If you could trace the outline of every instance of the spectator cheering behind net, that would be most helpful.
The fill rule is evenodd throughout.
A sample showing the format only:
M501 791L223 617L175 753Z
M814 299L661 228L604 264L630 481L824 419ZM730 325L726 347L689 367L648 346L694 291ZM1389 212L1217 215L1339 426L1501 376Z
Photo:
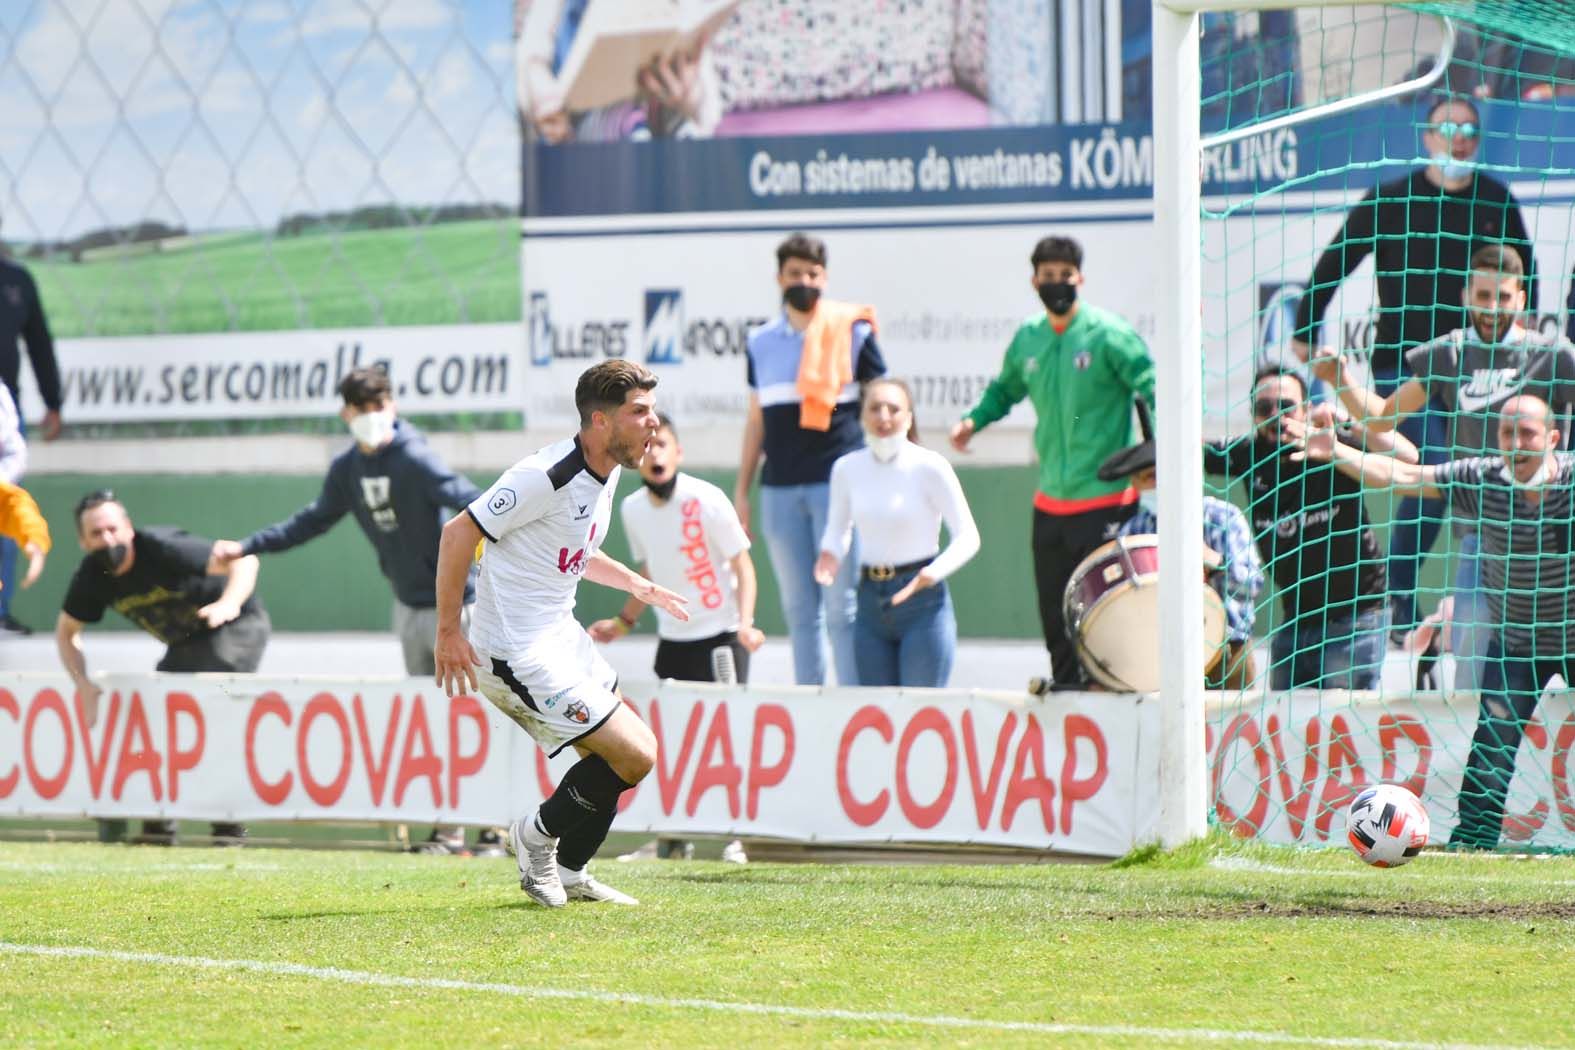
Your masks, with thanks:
M134 527L126 509L109 490L86 494L74 511L79 542L85 554L70 583L56 624L56 644L62 664L73 681L87 725L96 723L101 689L88 675L80 638L85 625L100 621L110 607L168 647L155 670L178 673L200 672L251 673L257 670L270 634L270 621L255 591L259 563L255 556L234 560L215 573L209 573L211 542L174 527ZM144 837L151 842L172 844L176 828L172 820L144 821ZM238 844L246 830L236 822L215 822L211 829L217 842Z
M1316 370L1324 380L1337 384L1343 404L1374 433L1388 430L1425 409L1430 399L1446 411L1451 459L1490 455L1496 448L1497 415L1502 405L1519 393L1534 393L1552 406L1556 420L1569 420L1575 413L1575 346L1528 331L1521 323L1526 306L1525 276L1518 253L1495 243L1478 249L1472 256L1470 278L1462 293L1470 322L1408 351L1406 359L1411 376L1385 398L1361 385L1338 353L1325 351L1312 359ZM1476 525L1457 520L1458 554L1454 587L1443 607L1455 660L1455 689L1478 689L1484 659L1492 633L1479 565L1480 541Z
M882 378L865 384L861 415L867 446L838 459L831 473L830 511L815 571L816 580L826 587L834 583L856 527L861 537L857 613L853 630L861 686L945 687L949 682L956 645L956 622L945 579L975 555L981 545L977 528L953 468L942 456L917 444L911 393L902 380ZM947 548L936 553L942 521L950 537Z
M859 383L882 376L887 369L875 337L874 308L823 298L828 281L827 250L823 241L801 233L788 237L777 249L777 282L784 305L782 315L749 332L747 343L750 398L733 504L747 532L751 523L749 491L762 457L761 524L776 575L793 651L795 683L820 686L825 680L825 635L829 635L837 682L842 686L859 685L853 638L857 552L851 553L832 585L822 591L813 574L827 520L830 476L835 461L864 444L859 418Z
M1575 534L1575 455L1558 451L1560 435L1546 401L1526 393L1503 402L1497 425L1499 454L1419 466L1364 453L1335 440L1333 433L1287 422L1287 429L1309 459L1332 462L1367 485L1447 499L1455 515L1480 524L1481 572L1494 627L1483 672L1477 724L1460 788L1457 824L1448 842L1451 848L1492 849L1500 839L1505 803L1523 733L1552 677L1575 682L1575 580L1571 573Z
M1063 601L1067 583L1082 559L1112 537L1135 508L1139 494L1123 479L1102 480L1097 472L1105 460L1131 442L1133 397L1153 406L1154 370L1147 346L1126 320L1078 299L1084 281L1082 245L1070 237L1051 236L1038 241L1031 254L1031 284L1044 308L1021 324L1006 351L1000 373L985 390L978 404L951 429L951 443L959 451L966 451L974 434L1006 415L1017 402L1029 397L1037 415L1033 441L1039 464L1038 488L1033 497L1032 553L1040 616L1055 688L1079 688L1087 681L1064 618Z
M218 571L242 557L290 550L322 535L350 513L376 553L379 567L393 589L392 624L402 648L406 674L423 678L435 674L436 593L435 576L441 530L447 512L463 509L481 493L478 487L443 463L417 428L398 417L389 378L381 368L367 367L351 370L339 384L343 404L339 414L355 441L331 461L319 497L287 519L257 531L241 541L219 540L211 550ZM467 852L463 827L437 827L418 852L459 854ZM497 829L484 829L473 853L500 856L505 852ZM473 570L466 583L462 621L467 623L475 599Z
M1324 405L1309 409L1305 382L1297 373L1268 370L1255 377L1252 396L1254 429L1250 435L1204 444L1204 471L1241 480L1248 498L1247 510L1260 555L1276 582L1285 617L1271 641L1270 687L1275 690L1302 688L1376 689L1379 685L1388 632L1387 575L1358 482L1327 466L1297 460L1284 428L1285 421L1332 427L1336 411ZM1358 423L1341 427L1339 439L1354 446L1416 463L1416 450L1404 436L1394 431L1369 430Z
M1464 293L1472 252L1483 243L1504 243L1519 255L1530 292L1530 307L1536 308L1532 250L1518 202L1506 186L1476 167L1483 125L1475 104L1464 98L1447 98L1432 105L1422 126L1422 145L1431 161L1405 177L1378 185L1349 211L1345 223L1318 259L1298 310L1293 350L1306 362L1318 325L1338 289L1368 255L1374 255L1377 321L1369 361L1372 385L1380 397L1387 397L1412 376L1406 351L1468 325ZM1416 622L1415 590L1419 556L1432 547L1441 525L1443 504L1406 498L1395 511L1390 538L1390 583L1395 629L1406 631ZM1425 463L1448 458L1449 439L1441 405L1422 412L1402 421L1401 430L1417 447Z

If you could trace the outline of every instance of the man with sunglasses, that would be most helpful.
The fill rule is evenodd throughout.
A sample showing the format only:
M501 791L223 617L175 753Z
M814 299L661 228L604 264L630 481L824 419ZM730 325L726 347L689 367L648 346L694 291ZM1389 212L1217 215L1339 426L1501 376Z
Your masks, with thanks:
M1387 570L1364 504L1361 484L1326 465L1293 460L1285 429L1286 420L1328 426L1334 422L1334 410L1322 406L1309 410L1306 384L1299 374L1271 369L1259 373L1253 381L1253 433L1204 445L1204 471L1242 481L1248 494L1248 513L1257 547L1276 584L1285 614L1271 641L1270 688L1277 690L1300 688L1376 689L1379 683L1389 623ZM1394 432L1368 432L1359 423L1342 428L1341 440L1369 452L1392 455L1406 462L1417 462L1416 448L1404 436Z
M79 543L85 555L70 581L56 625L56 644L63 666L73 681L88 725L96 723L101 689L88 676L80 638L85 624L99 622L110 607L168 647L155 670L174 673L207 672L250 673L257 670L270 635L271 623L255 590L259 561L254 555L228 563L220 574L208 573L211 542L174 527L135 528L125 508L108 489L91 492L76 505L75 516ZM145 840L172 845L176 829L173 821L144 821ZM212 829L216 842L238 844L246 831L240 823L214 822Z
M1561 431L1575 413L1575 347L1561 339L1549 340L1521 324L1526 306L1525 276L1518 253L1499 243L1480 247L1471 257L1470 276L1461 298L1471 318L1466 325L1412 349L1406 356L1411 377L1385 398L1359 384L1338 354L1321 352L1313 361L1319 377L1338 386L1343 403L1373 431L1388 431L1432 404L1441 405L1447 416L1451 440L1445 450L1450 459L1491 455L1496 449L1495 426L1501 406L1518 393L1533 393L1551 406ZM1451 623L1451 648L1456 658L1455 689L1477 689L1491 633L1479 564L1480 540L1476 526L1457 523L1458 557L1453 590L1441 617Z
M1471 100L1453 96L1433 103L1422 127L1422 144L1430 161L1407 176L1378 185L1350 210L1342 227L1318 259L1298 311L1293 349L1306 361L1319 324L1339 288L1370 253L1374 256L1377 297L1376 322L1369 360L1372 385L1381 398L1389 396L1412 375L1405 358L1407 350L1468 325L1463 296L1471 254L1485 243L1505 243L1521 257L1532 310L1537 306L1531 244L1517 199L1503 183L1475 167L1483 130L1480 115ZM1390 535L1390 583L1396 628L1407 629L1416 621L1415 586L1419 555L1433 547L1443 516L1443 502L1408 497L1398 505ZM1441 411L1420 412L1401 426L1429 463L1448 459L1447 423Z

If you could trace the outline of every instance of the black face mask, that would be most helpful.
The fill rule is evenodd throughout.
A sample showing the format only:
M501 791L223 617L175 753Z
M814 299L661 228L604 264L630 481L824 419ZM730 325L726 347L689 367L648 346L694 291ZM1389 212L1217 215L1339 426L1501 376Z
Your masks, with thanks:
M1071 310L1077 299L1077 286L1069 282L1045 282L1036 286L1039 297L1046 308L1052 313L1063 315Z
M809 312L813 311L820 297L821 289L815 286L800 284L794 284L784 289L783 298L787 305L800 312Z
M106 574L113 574L120 567L128 552L128 547L122 543L90 552L89 557L96 566Z
M677 479L677 472L662 482L653 482L642 477L642 481L645 486L654 496L663 501L669 500L675 487Z

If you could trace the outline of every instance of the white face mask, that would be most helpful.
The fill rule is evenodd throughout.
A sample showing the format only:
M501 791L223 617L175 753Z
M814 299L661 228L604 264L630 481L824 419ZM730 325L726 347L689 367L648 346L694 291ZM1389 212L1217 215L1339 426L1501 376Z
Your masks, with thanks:
M1530 479L1522 481L1516 476L1512 467L1507 463L1504 469L1504 474L1515 488L1526 490L1539 488L1548 482L1553 472L1551 468L1553 462L1552 457L1545 456L1539 464L1537 469Z
M1452 181L1469 175L1473 169L1475 163L1470 160L1460 160L1448 153L1441 153L1431 158L1431 163L1439 168L1444 179Z
M882 462L887 462L893 459L907 442L907 436L902 433L895 433L885 436L879 436L866 430L865 434L867 443L876 459Z
M1151 513L1157 518L1158 510L1158 500L1157 489L1140 491L1138 501L1141 507Z
M393 436L395 428L395 413L391 408L378 411L361 413L350 420L348 426L357 443L368 448L379 448Z

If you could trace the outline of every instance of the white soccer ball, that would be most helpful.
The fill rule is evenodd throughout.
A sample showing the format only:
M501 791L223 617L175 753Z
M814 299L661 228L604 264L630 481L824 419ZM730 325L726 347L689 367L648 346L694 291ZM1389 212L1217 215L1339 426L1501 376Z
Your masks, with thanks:
M1382 784L1362 790L1350 806L1347 815L1347 839L1358 857L1367 864L1382 868L1396 867L1408 863L1428 841L1430 826L1429 817L1420 799L1405 787L1394 784Z

